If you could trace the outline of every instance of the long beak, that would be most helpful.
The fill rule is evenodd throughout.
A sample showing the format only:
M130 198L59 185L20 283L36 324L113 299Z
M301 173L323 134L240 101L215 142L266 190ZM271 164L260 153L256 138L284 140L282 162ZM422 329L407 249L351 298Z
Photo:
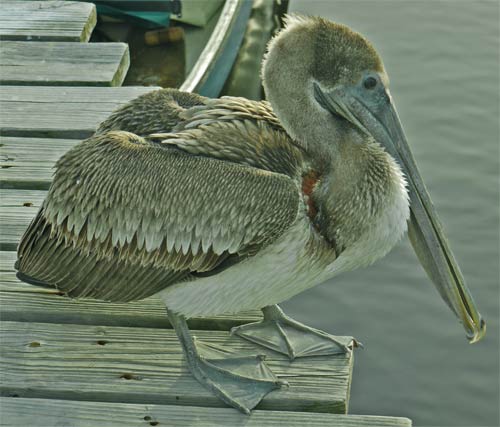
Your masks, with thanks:
M369 99L364 99L362 87L343 87L329 91L324 91L315 84L315 96L319 103L336 115L340 115L366 132L386 148L387 152L393 156L400 165L407 178L410 201L411 214L408 233L414 249L423 267L446 303L459 319L465 328L470 343L475 343L485 335L486 325L478 311L445 236L442 226L412 155L397 113L389 93L386 89L382 88Z

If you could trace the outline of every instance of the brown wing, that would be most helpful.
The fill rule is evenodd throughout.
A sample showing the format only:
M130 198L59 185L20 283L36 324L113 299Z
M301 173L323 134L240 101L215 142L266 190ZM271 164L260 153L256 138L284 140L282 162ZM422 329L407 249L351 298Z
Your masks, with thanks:
M144 94L118 109L98 127L97 134L103 134L110 131L127 131L144 137L156 134L151 140L175 146L188 153L232 161L275 172L282 173L295 178L303 173L305 153L286 133L280 124L269 103L265 101L254 101L237 97L224 97L216 99L209 99L196 94L179 91L175 89L163 89Z
M296 178L301 176L307 168L307 157L302 148L291 139L281 126L270 105L264 101L260 102L248 100L243 98L223 97L223 98L206 100L205 104L187 109L179 114L179 121L172 132L150 135L151 139L162 144L175 146L190 154L207 156L230 161L284 174Z
M299 204L299 191L296 183L286 176L239 164L190 155L177 150L149 143L142 138L127 132L111 132L83 141L59 160L53 183L38 215L24 235L18 250L18 268L21 276L57 287L71 296L123 301L144 298L194 273L210 272L230 257L247 255L272 242L295 221Z
M195 106L202 106L208 99L199 95L194 93L182 92L175 89L168 88L150 92L140 96L114 111L107 119L100 124L97 130L96 134L103 134L110 131L127 131L141 136L145 136L155 132L169 132L183 120L179 117L186 111Z

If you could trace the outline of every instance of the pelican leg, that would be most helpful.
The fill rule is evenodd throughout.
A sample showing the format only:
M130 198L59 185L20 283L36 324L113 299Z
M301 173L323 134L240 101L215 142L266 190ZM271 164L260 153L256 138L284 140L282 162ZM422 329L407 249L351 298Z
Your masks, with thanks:
M231 333L255 343L286 355L292 360L298 357L319 356L342 354L351 352L353 345L358 345L355 341L333 336L321 331L307 326L290 318L282 311L278 305L271 305L262 309L265 318L261 321L232 328Z
M188 328L185 318L169 311L168 315L171 323L175 330L181 344L189 369L198 382L213 393L220 399L227 404L247 414L270 392L287 384L286 381L280 381L265 363L263 355L238 357L225 355L222 348L218 349L214 346L202 345L198 347ZM206 355L200 354L200 350Z

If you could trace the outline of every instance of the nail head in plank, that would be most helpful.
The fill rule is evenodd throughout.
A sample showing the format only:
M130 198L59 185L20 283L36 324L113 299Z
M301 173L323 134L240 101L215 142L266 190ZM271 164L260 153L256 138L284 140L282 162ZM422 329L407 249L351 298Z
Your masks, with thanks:
M64 138L86 138L93 134L98 124L108 117L112 111L129 101L145 93L159 89L158 87L75 87L13 86L0 86L0 134L5 136Z
M1 330L2 341L1 394L5 396L16 394L21 397L85 400L145 404L168 404L219 407L225 405L199 384L188 371L177 337L174 330L73 325L66 324L3 322ZM234 354L266 354L266 362L276 375L290 383L290 387L274 391L265 397L259 405L259 409L346 413L353 360L352 354L343 354L334 356L302 358L290 362L285 356L256 345L224 331L192 331L200 342L209 343ZM352 338L345 336L346 343Z
M10 190L0 189L0 250L16 250L19 241L30 222L34 218L46 195L46 191L28 190Z
M165 426L189 427L194 425L206 427L212 426L229 427L239 426L252 427L368 427L411 427L411 421L406 418L377 416L328 414L321 413L254 410L250 417L230 408L210 408L195 406L145 405L114 403L42 399L14 398L2 397L0 403L8 426L31 425L69 425L73 427L86 427L90 425L104 427Z
M130 62L128 45L124 43L98 43L56 42L41 42L37 43L27 42L5 41L0 44L0 85L74 86L120 86L125 78Z
M0 7L0 40L50 41L63 41L86 42L90 39L91 34L96 24L97 17L95 5L90 3L63 1L17 1L3 0Z

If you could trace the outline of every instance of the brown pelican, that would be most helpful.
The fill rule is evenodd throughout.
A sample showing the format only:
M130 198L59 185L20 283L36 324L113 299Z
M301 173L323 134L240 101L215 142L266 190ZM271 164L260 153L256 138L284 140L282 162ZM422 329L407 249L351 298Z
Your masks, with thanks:
M163 90L144 95L117 111L101 125L95 135L74 147L58 161L53 182L43 206L20 242L17 265L19 277L31 283L54 286L73 297L86 297L112 301L130 301L157 294L166 304L170 320L179 337L189 368L198 381L228 404L248 413L268 392L282 385L260 357L211 358L209 352L196 345L185 323L189 317L263 309L264 320L237 328L235 334L293 357L350 352L352 344L288 318L276 304L339 273L368 265L386 254L404 234L409 223L409 235L418 257L449 307L461 321L471 342L476 342L485 334L485 325L464 282L408 146L388 89L388 78L379 55L366 39L344 26L318 18L289 17L286 28L272 40L261 70L268 102L255 102L240 98L211 99L174 90Z

